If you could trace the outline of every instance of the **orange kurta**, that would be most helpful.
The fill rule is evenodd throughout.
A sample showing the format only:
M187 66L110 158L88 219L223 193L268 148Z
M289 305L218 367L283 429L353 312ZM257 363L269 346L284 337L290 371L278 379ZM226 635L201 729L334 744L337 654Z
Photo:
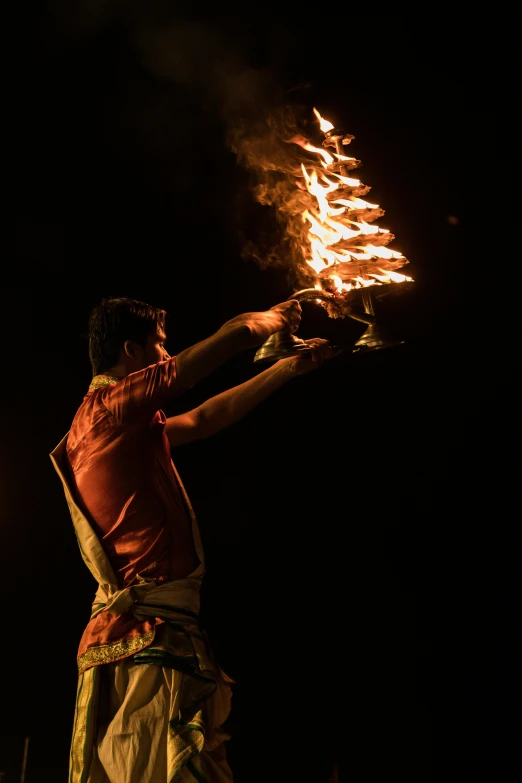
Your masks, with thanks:
M97 375L75 416L67 438L66 450L70 484L76 500L99 538L121 588L133 586L141 578L160 584L188 576L200 563L194 544L191 519L180 483L172 463L169 444L164 431L166 419L161 407L179 392L176 381L175 357L120 379ZM89 622L81 639L78 653L81 657L88 649L151 634L161 618L139 621L131 611L116 616L103 609ZM132 652L132 646L122 645L122 657Z

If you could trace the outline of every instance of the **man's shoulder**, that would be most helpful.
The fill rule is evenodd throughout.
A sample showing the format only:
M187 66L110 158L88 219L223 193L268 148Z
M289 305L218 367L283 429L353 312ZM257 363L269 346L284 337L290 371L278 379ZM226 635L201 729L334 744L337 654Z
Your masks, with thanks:
M88 392L74 415L69 432L67 442L67 449L68 451L76 447L81 440L89 433L93 433L95 429L110 427L114 426L113 418L107 408L102 402L101 389Z
M132 421L120 422L106 405L104 399L105 395L103 388L88 391L75 414L68 434L68 448L74 443L75 445L89 433L93 434L105 432L110 429L115 432L122 430L146 429L159 425L164 426L166 419L164 411L159 408L152 412L148 411L146 416L139 416L133 417Z

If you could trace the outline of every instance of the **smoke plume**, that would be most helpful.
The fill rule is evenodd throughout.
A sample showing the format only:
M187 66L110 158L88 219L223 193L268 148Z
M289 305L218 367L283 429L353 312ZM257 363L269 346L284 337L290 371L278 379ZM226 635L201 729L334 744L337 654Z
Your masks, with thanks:
M224 125L227 144L236 157L239 165L249 172L253 199L270 211L274 224L276 238L271 246L261 246L255 235L244 239L243 254L264 268L275 267L286 269L291 284L304 285L313 278L303 256L307 230L302 218L302 211L313 206L312 198L303 185L301 163L310 163L311 159L303 149L290 141L296 136L306 135L312 110L291 99L292 93L286 90L270 68L252 68L217 28L189 20L171 26L147 24L142 21L135 29L136 41L143 63L156 76L189 86L197 91L206 105L218 111Z
M191 94L196 95L204 110L220 117L227 146L235 155L238 163L248 174L252 198L267 211L268 223L274 227L268 231L269 241L261 240L261 231L250 225L248 237L243 235L243 256L255 261L261 268L274 267L287 270L290 284L302 284L310 280L310 269L304 261L303 248L306 243L306 226L302 219L302 211L313 206L310 194L296 183L303 183L301 164L312 160L302 148L290 141L296 135L307 135L307 128L312 120L311 109L300 104L295 91L288 91L284 85L282 75L267 67L253 67L250 63L249 46L252 42L253 31L235 30L231 20L202 22L194 20L192 10L178 3L174 12L171 4L158 0L142 3L129 0L78 0L74 3L56 0L56 30L60 30L63 37L83 39L102 33L107 29L125 31L142 65L156 79L186 86ZM170 143L167 129L161 133L161 111L158 110L158 122L149 122L142 144L153 147ZM180 122L190 122L190 118L180 118ZM152 110L148 104L145 109L148 113Z

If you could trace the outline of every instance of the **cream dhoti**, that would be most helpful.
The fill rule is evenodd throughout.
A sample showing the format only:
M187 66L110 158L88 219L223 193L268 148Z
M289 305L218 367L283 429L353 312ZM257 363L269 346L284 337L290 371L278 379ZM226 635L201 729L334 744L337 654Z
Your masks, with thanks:
M231 783L233 776L226 760L224 741L230 738L222 727L230 711L232 682L217 664L208 639L199 622L200 590L205 569L198 526L189 503L194 540L201 564L186 578L157 584L156 580L139 577L132 586L121 588L111 564L94 529L77 502L67 476L64 439L50 456L61 479L83 559L98 585L90 620L80 643L78 659L79 678L70 757L69 783Z

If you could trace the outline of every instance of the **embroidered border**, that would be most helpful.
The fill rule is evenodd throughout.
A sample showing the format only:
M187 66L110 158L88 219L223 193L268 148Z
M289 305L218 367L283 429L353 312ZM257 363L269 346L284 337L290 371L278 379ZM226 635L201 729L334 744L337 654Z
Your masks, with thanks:
M91 382L89 387L89 391L101 388L107 385L118 383L121 379L111 376L101 374L94 377Z
M86 783L92 756L93 739L96 725L96 719L95 714L98 695L98 669L92 668L80 677L78 684L73 735L70 748L69 769L69 783Z
M154 640L155 630L153 630L144 634L108 644L90 648L83 654L77 660L79 674L81 674L87 669L91 667L112 662L119 659L127 657L148 646Z

